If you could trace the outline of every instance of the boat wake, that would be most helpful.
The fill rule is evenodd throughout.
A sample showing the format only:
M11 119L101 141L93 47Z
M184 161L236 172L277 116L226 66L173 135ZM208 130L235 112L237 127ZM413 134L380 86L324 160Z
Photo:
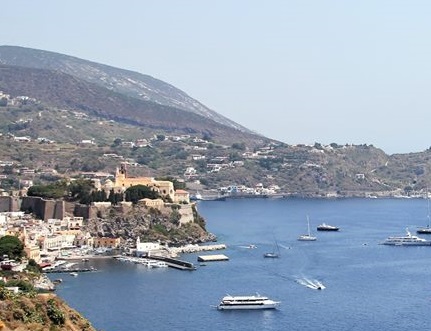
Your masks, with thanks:
M322 290L326 288L323 284L323 283L317 280L312 280L305 278L299 278L301 279L296 279L296 282L302 285L311 289L318 290Z

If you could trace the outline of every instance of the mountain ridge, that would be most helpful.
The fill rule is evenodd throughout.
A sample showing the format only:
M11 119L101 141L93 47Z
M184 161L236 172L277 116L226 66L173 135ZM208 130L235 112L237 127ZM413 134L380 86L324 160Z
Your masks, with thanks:
M104 87L113 91L142 100L148 101L194 113L235 129L249 133L256 134L256 133L229 119L208 108L198 101L192 98L184 92L170 84L149 75L143 74L133 71L98 63L59 53L48 51L17 46L4 45L0 47L0 63L8 65L53 70L62 72L77 77L81 79Z

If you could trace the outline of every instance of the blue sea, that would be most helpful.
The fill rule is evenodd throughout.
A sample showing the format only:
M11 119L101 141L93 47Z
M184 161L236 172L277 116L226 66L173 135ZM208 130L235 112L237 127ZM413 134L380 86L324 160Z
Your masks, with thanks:
M263 330L326 330L330 331L361 330L403 330L428 329L431 323L431 247L399 247L379 245L388 236L405 234L406 226L414 233L417 227L427 225L427 203L422 199L235 199L224 201L200 201L197 209L205 217L208 230L218 236L218 242L227 244L227 250L216 252L228 255L229 261L208 263L204 266L199 265L196 254L182 255L182 259L196 263L197 271L182 271L170 268L148 269L143 266L109 259L89 261L99 271L92 273L83 273L76 277L62 274L63 282L57 289L57 294L91 321L98 330L110 331L167 330L233 330L238 331ZM219 311L214 308L225 294L248 295L257 293L282 302L277 310L257 311ZM299 235L307 232L307 216L309 217L312 233L318 238L316 242L301 242L296 240ZM316 232L316 226L323 222L340 227L340 232ZM281 257L277 259L265 259L262 254L273 250L275 241L279 245ZM326 288L322 290L315 290L305 286L307 280L322 282ZM255 250L247 247L251 244L256 245Z

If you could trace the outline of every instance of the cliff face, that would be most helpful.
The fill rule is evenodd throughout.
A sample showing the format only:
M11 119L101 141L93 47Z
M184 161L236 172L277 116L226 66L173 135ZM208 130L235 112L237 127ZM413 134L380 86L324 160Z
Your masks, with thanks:
M56 330L67 331L97 331L91 326L90 322L83 317L76 311L68 306L60 299L53 294L15 294L4 288L0 288L0 331L7 331L11 330L18 331L32 330L33 331L52 331Z
M124 239L135 239L139 236L141 241L159 241L170 244L201 243L215 240L215 236L207 232L205 228L205 223L194 208L189 205L181 205L172 207L165 207L160 210L153 208L148 208L141 206L99 209L98 214L99 218L91 218L85 226L85 230L91 233L92 236L115 237L120 237Z

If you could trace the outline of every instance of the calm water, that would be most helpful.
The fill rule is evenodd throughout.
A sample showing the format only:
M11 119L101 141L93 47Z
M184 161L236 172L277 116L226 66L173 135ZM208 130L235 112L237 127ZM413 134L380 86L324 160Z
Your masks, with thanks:
M416 226L426 225L427 206L424 200L369 199L321 200L250 199L199 203L198 208L207 221L208 230L216 234L220 243L228 244L228 249L220 252L230 257L230 261L209 263L192 272L172 269L147 269L143 266L108 260L90 261L99 271L94 273L82 274L75 278L63 274L63 281L56 293L90 320L97 329L107 331L170 330L332 330L403 330L429 327L431 320L431 247L392 247L377 244L388 236L404 234L407 226L414 232ZM278 310L266 311L218 311L212 307L225 295L253 294L257 292L282 302ZM295 239L307 230L306 215L309 215L312 231L319 239L315 242L299 242ZM338 233L315 232L315 226L324 221L342 228ZM300 284L305 278L322 281L327 288L321 291L311 289ZM281 259L264 259L263 252L271 251L275 240L281 246ZM186 260L196 262L196 254L181 256ZM250 244L256 244L256 249L245 248Z

